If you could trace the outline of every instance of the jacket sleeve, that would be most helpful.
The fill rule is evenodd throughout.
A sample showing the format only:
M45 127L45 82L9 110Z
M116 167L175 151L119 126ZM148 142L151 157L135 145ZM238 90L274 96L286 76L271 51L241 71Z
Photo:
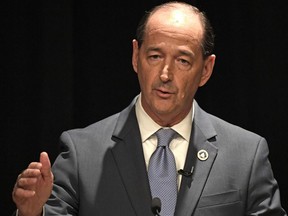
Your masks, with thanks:
M61 152L53 164L52 171L54 175L54 183L52 193L50 197L45 206L45 215L47 216L51 215L66 216L74 216L78 215L78 207L79 201L78 197L79 193L78 186L78 168L75 147L68 132L65 132L61 135L60 140Z

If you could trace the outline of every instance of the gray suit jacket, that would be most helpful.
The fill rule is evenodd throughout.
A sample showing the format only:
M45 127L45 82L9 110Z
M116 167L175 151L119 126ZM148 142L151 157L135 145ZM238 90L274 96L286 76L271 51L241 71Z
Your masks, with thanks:
M105 119L83 129L70 130L61 135L62 152L56 160L53 166L53 172L55 176L55 182L52 194L45 207L46 216L55 215L104 216L151 216L151 196L138 125L135 113L135 99L131 105L119 113ZM258 215L281 216L286 215L285 211L281 208L279 190L268 159L268 148L265 139L255 134L228 123L203 111L195 101L195 117L193 122L191 138L184 170L190 170L195 167L191 177L183 176L179 192L175 216L229 216ZM201 150L205 150L209 153L207 160L199 160L196 153Z

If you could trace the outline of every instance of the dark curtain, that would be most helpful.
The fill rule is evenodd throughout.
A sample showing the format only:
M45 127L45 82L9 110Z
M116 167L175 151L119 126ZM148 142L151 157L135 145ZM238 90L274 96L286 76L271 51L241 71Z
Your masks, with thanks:
M16 209L11 198L12 189L18 174L32 161L37 160L41 151L48 151L53 163L58 153L58 139L62 131L78 127L84 127L121 110L129 104L139 91L137 78L131 66L132 42L137 24L144 11L164 1L149 0L131 1L81 1L64 0L60 1L0 1L0 46L1 60L0 65L1 133L0 142L1 166L5 168L1 176L1 200L0 205L1 215L9 215ZM280 187L283 206L288 210L288 168L288 150L286 139L288 117L287 112L288 90L288 58L286 52L288 45L288 17L285 1L254 0L250 1L199 0L191 2L206 12L216 31L216 50L217 60L213 76L206 86L199 89L196 97L202 108L228 121L264 136L268 140L272 166Z

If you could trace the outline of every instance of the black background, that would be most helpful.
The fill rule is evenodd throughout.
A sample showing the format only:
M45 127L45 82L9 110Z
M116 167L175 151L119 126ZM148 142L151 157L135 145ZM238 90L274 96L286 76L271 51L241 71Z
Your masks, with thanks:
M53 162L58 152L58 138L63 130L85 126L125 108L139 92L137 77L131 66L132 42L138 22L145 10L165 1L140 0L80 1L61 0L57 1L1 1L0 6L0 75L1 118L0 157L2 171L0 177L1 186L0 193L0 203L1 215L10 215L15 208L11 198L12 189L18 174L32 161L37 160L41 151L47 151ZM284 1L253 0L249 1L235 0L230 1L200 0L198 1L188 1L206 12L214 27L216 35L216 46L215 53L217 57L214 73L207 85L198 90L196 97L201 107L223 119L264 136L269 141L270 157L275 176L280 186L283 208L288 209L288 172L287 121L288 82L287 31L288 21L287 8Z

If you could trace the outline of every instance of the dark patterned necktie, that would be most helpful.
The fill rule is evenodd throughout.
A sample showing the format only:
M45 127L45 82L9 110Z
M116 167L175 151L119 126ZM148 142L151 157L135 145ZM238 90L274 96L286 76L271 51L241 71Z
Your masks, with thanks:
M158 197L161 201L162 206L161 207L161 216L173 216L174 214L177 198L177 174L175 160L174 156L172 152L169 147L169 145L176 133L173 129L164 129L162 128L155 133L158 139L158 144L156 149L152 155L149 162L148 171L149 180L152 198Z

